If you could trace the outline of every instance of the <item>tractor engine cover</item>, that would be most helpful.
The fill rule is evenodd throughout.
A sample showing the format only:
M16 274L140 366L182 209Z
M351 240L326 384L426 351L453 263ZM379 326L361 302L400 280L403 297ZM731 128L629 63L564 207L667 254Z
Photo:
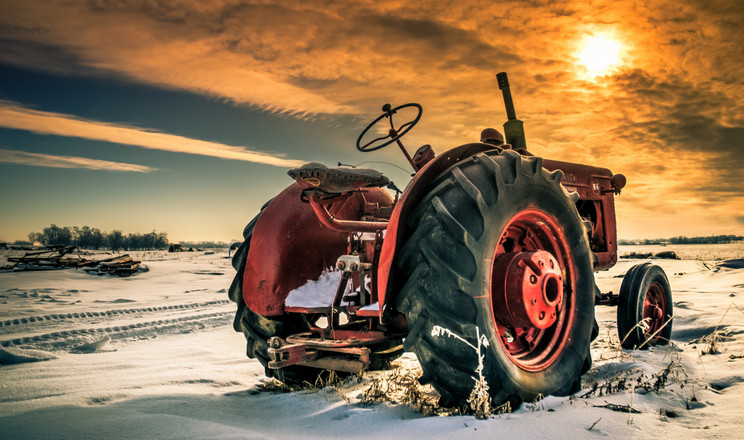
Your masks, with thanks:
M261 214L254 228L243 274L243 297L247 307L255 313L265 316L280 316L283 312L284 302L289 292L305 284L309 280L317 280L324 270L335 266L336 259L347 252L348 234L332 230L322 225L310 205L301 200L302 187L295 182L274 198ZM346 200L330 205L329 210L332 216L340 220L360 220L364 213L365 202L391 206L392 198L386 190L379 188L365 188L363 193L356 192Z

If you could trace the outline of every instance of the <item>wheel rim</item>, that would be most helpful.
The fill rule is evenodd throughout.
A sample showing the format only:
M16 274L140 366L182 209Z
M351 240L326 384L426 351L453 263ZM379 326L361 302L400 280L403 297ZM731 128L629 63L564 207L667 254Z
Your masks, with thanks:
M567 240L556 218L549 213L536 209L527 209L511 218L504 229L494 253L489 292L492 305L492 316L499 341L510 360L521 369L529 371L541 371L553 364L560 355L567 341L574 316L575 300L573 293L575 289L575 271L572 265ZM532 273L524 268L516 271L515 266L530 266L541 261L546 264L542 268L557 265L554 269ZM554 311L556 315L548 322L541 321L539 316L534 316L541 310ZM542 308L531 308L530 303L534 304L536 298ZM539 291L537 298L529 296ZM515 265L513 260L523 260ZM536 281L532 275L538 275ZM536 291L534 286L541 286Z
M648 290L645 295L643 309L643 320L648 324L645 330L645 337L649 343L656 343L662 338L661 331L665 323L665 313L666 307L663 288L657 281L650 285Z

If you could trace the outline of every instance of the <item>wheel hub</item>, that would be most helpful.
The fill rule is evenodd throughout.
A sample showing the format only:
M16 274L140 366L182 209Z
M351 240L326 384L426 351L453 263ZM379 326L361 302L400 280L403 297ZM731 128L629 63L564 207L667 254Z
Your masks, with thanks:
M654 336L651 342L656 342L659 338L658 331L665 325L664 308L664 299L661 286L657 283L653 283L649 288L644 299L643 314L643 318L647 321L648 327L644 333L649 337Z
M563 302L563 278L559 264L551 253L543 250L538 251L506 253L498 257L493 266L492 280L503 280L492 284L493 309L495 318L508 328L531 328L546 329L555 323Z

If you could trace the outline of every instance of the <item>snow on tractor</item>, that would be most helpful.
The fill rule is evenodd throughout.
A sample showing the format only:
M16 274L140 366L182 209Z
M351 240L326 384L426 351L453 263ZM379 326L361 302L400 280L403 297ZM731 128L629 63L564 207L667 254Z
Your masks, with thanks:
M506 73L496 75L506 106L505 138L493 128L484 130L480 141L457 146L436 156L430 145L421 146L411 157L400 139L419 122L423 109L419 104L385 105L382 114L363 130L355 145L360 152L371 152L396 143L416 173L403 193L377 170L348 167L329 168L314 162L288 172L295 182L267 203L243 231L245 240L232 259L236 274L228 295L238 305L233 328L245 334L248 356L262 362L267 375L288 383L314 382L321 370L355 373L382 368L405 351L414 351L422 368L421 384L430 383L440 393L443 406L465 403L477 377L485 379L493 403L529 401L540 395L566 395L579 390L581 376L591 366L590 343L599 333L593 309L598 304L618 304L618 332L624 348L642 348L668 342L671 332L672 303L670 285L662 269L647 262L633 267L626 273L619 295L600 293L592 272L609 269L618 261L614 197L627 184L624 176L604 168L537 158L526 150L523 123L516 116ZM394 118L409 111L413 118L398 126Z

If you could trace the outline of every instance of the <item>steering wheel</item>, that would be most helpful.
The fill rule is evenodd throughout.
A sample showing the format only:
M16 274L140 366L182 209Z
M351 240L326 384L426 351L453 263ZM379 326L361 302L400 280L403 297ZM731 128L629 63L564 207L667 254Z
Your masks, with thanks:
M357 140L356 145L357 149L362 152L371 152L382 148L396 141L413 128L421 118L422 112L422 106L416 103L409 103L392 108L390 104L385 104L382 108L384 113L377 118L364 129ZM385 118L389 118L390 126L390 130L387 135L373 139L362 146L361 143L362 139L367 132L380 121ZM414 107L418 110L415 118L401 125L396 129L394 125L392 116L398 111L410 107ZM385 141L378 145L375 144Z

